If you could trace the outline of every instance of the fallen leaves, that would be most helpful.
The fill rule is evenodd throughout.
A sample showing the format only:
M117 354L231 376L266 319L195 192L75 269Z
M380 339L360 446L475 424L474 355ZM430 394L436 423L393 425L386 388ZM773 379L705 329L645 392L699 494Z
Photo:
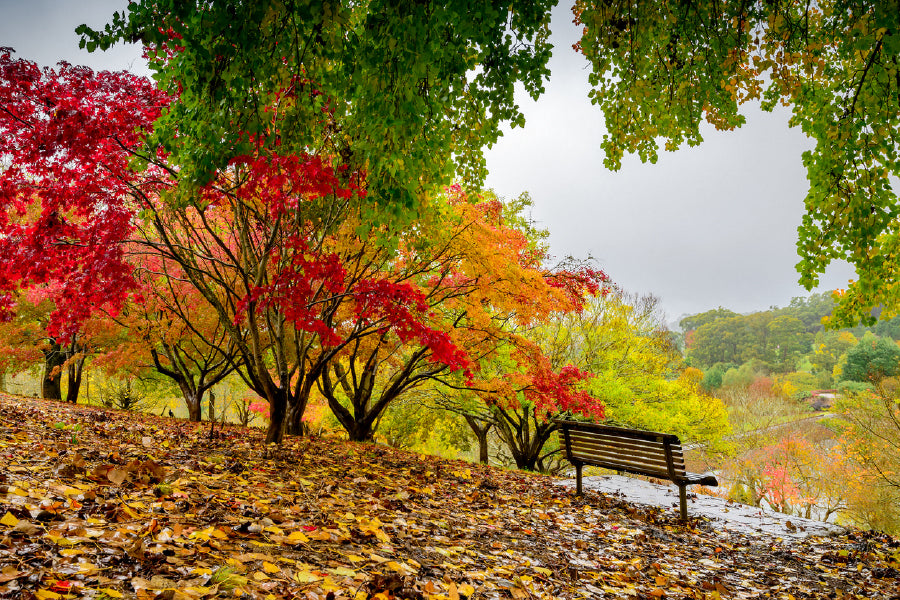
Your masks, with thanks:
M371 446L324 439L290 439L279 452L266 454L258 432L225 427L222 438L211 440L194 426L181 421L0 396L0 554L0 598L184 600L236 597L259 599L446 600L568 598L801 598L833 593L848 597L897 597L900 541L879 534L854 532L840 537L787 542L766 537L733 534L698 518L683 527L673 514L592 493L578 499L546 477L499 470ZM80 426L77 446L65 438L67 430L51 427L57 422Z

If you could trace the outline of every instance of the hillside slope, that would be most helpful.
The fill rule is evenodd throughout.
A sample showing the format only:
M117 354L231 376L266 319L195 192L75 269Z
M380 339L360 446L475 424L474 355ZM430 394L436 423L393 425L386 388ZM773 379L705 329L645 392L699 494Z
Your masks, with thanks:
M853 532L836 537L790 541L722 532L700 518L681 526L672 514L595 493L577 499L549 478L329 439L291 439L281 448L264 449L259 431L230 427L210 440L208 423L201 428L183 421L0 395L0 598L155 598L179 600L239 596L254 598L362 599L491 598L793 598L858 597L900 598L900 541L880 534Z

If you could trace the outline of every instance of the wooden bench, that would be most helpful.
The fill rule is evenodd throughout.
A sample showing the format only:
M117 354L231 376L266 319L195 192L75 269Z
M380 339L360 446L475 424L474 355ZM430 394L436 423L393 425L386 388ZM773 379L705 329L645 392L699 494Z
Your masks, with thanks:
M715 475L690 473L686 471L681 443L677 435L615 427L592 423L563 420L555 420L559 427L560 444L564 447L566 457L576 468L578 496L582 494L582 468L586 464L623 472L671 480L679 487L680 501L680 515L683 520L687 518L686 486L696 484L718 486Z

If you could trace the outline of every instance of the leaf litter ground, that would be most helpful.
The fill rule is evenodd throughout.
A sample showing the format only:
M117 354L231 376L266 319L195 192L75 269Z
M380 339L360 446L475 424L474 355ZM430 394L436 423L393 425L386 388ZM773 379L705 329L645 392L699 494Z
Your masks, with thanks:
M219 597L401 600L504 598L900 598L900 541L882 534L856 531L799 540L730 532L701 517L681 525L673 512L593 492L579 499L547 477L434 458L378 446L315 438L290 439L278 449L263 447L261 431L230 427L211 439L208 427L177 420L0 395L0 598L59 600L63 598L193 600Z

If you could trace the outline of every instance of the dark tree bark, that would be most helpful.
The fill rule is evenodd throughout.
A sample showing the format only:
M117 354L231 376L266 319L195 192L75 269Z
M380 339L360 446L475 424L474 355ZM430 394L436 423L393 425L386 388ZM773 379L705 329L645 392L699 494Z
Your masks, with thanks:
M335 361L330 368L324 369L319 380L319 389L328 402L333 413L353 441L372 441L378 421L391 402L408 390L444 371L446 367L428 361L430 354L428 348L421 348L413 352L402 365L380 388L376 384L376 376L385 359L380 353L396 352L397 348L391 346L385 351L386 340L384 335L374 348L363 348L359 342L355 343L353 351L349 358L349 369L345 369L341 362ZM337 393L338 385L348 401L349 408L342 404Z
M68 377L67 381L68 385L67 388L66 401L75 404L79 395L82 383L83 369L86 357L83 353L84 348L79 345L77 341L73 340L66 352L67 370Z
M163 365L157 348L151 349L154 365L157 371L175 381L182 393L188 412L189 421L198 422L202 421L202 403L204 395L210 391L210 421L214 415L214 401L211 395L211 388L218 383L234 370L234 355L212 346L200 349L194 346L191 352L177 343L171 344L164 341L161 345L164 354L168 361L168 365Z
M493 408L496 420L497 431L503 441L507 445L518 468L531 471L545 471L542 453L543 447L557 429L557 425L549 420L542 422L537 419L533 408L526 406L516 409L502 409L498 407Z
M494 424L489 421L485 421L471 415L465 415L463 416L475 435L479 445L479 463L487 465L489 461L488 446L488 433Z
M65 355L59 343L55 340L51 339L48 347L42 350L45 358L44 370L42 382L42 398L50 400L61 400L61 368L65 361Z

